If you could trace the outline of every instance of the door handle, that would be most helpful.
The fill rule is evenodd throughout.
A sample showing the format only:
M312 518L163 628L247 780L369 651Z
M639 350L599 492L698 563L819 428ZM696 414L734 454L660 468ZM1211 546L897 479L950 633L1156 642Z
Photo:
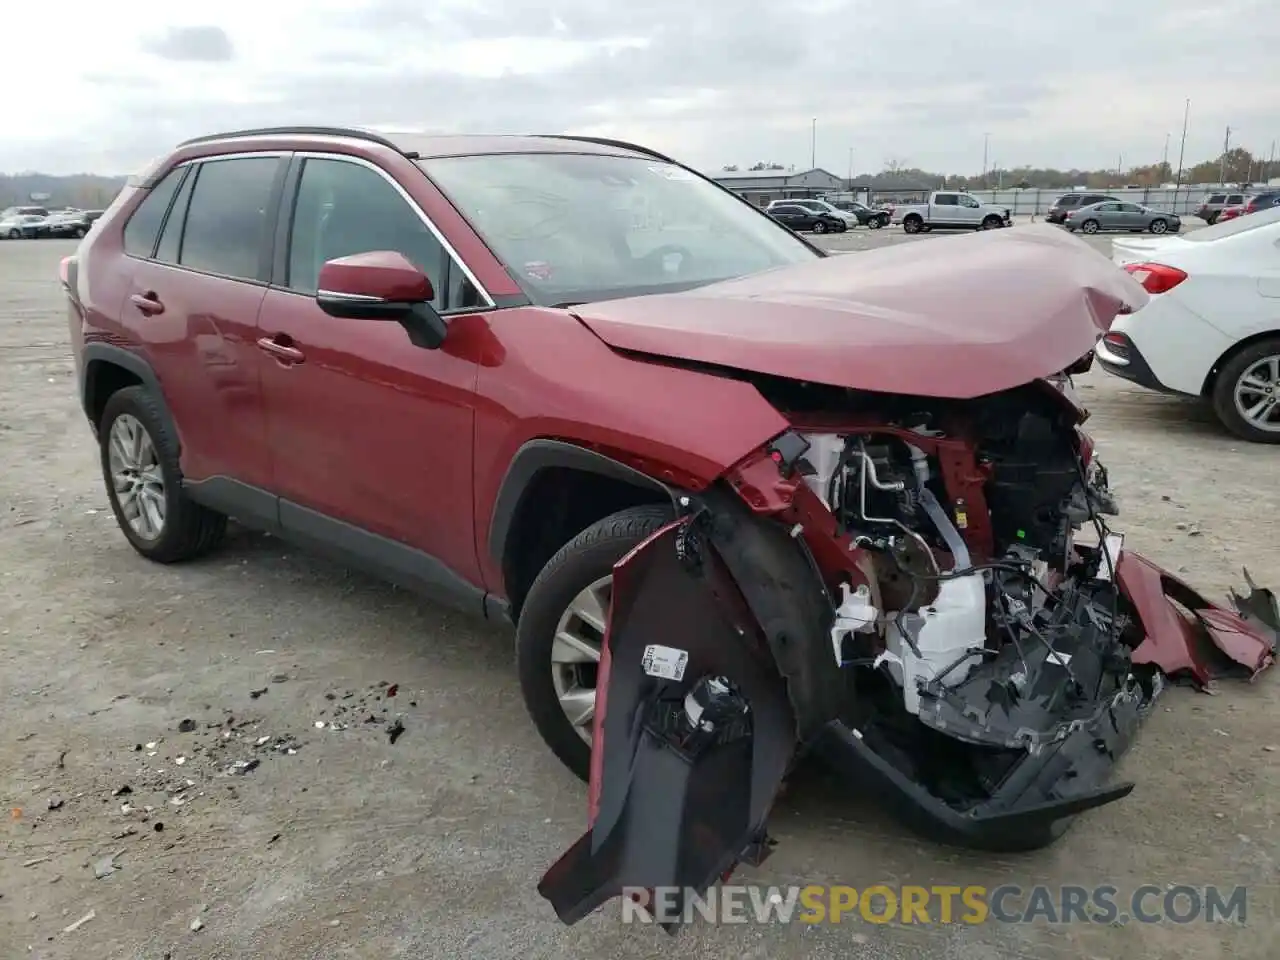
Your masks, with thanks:
M282 363L286 365L292 365L301 363L306 359L302 351L296 348L279 342L271 338L262 338L257 341L257 346L265 352L273 356Z
M161 314L165 309L163 304L154 292L150 291L144 293L135 293L130 296L130 302L143 314L149 316Z

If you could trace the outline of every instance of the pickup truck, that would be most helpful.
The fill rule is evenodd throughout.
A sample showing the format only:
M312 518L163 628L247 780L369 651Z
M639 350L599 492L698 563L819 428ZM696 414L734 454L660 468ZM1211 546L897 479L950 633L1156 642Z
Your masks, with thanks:
M963 192L939 191L932 194L927 203L900 205L893 210L892 222L901 224L906 233L926 232L932 229L994 229L1012 225L1010 208L981 203L977 198Z

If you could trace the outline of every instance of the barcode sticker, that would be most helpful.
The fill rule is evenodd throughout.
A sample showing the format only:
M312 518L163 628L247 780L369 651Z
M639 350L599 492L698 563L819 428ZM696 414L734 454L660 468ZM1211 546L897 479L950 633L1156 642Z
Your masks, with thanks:
M651 676L677 681L682 680L688 661L687 651L660 645L651 644L646 646L642 658L642 667L645 673Z

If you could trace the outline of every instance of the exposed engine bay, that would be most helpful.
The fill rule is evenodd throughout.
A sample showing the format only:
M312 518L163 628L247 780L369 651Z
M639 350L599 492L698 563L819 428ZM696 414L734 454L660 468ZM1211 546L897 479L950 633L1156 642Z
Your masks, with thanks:
M1079 813L1126 796L1134 784L1109 782L1112 767L1169 680L1254 676L1275 659L1280 616L1273 594L1256 588L1230 610L1211 603L1174 576L1127 549L1107 521L1118 512L1106 474L1081 426L1086 417L1067 374L968 401L876 396L826 390L815 397L790 384L768 397L794 426L732 472L724 486L679 499L681 517L615 568L615 585L594 742L590 830L548 873L539 888L569 923L628 887L674 886L702 890L743 862L759 862L771 849L764 824L784 773L803 755L822 757L859 789L875 791L916 829L945 842L992 850L1026 850L1052 843Z

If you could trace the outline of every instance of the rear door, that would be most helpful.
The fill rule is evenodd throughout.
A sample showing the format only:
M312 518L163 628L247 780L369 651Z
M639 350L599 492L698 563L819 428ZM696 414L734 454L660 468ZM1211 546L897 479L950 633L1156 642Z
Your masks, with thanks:
M368 160L345 155L316 153L295 156L286 189L271 287L262 309L257 355L263 383L273 470L273 489L281 496L280 517L286 531L322 546L339 542L389 577L452 598L450 591L480 580L473 525L473 424L478 361L488 343L482 307L492 304L423 211L389 174ZM448 339L440 350L415 347L397 322L332 318L315 301L320 268L327 260L373 251L398 251L425 272L435 291L434 307L449 321Z
M1105 202L1095 206L1090 214L1084 215L1084 219L1093 219L1098 221L1100 228L1104 230L1111 230L1118 229L1122 223L1119 202Z
M125 250L135 264L121 313L157 372L180 436L182 471L190 481L221 477L264 488L270 480L256 345L257 315L265 295L270 263L271 232L286 164L283 152L249 154L190 163L170 173L141 205L124 229Z

